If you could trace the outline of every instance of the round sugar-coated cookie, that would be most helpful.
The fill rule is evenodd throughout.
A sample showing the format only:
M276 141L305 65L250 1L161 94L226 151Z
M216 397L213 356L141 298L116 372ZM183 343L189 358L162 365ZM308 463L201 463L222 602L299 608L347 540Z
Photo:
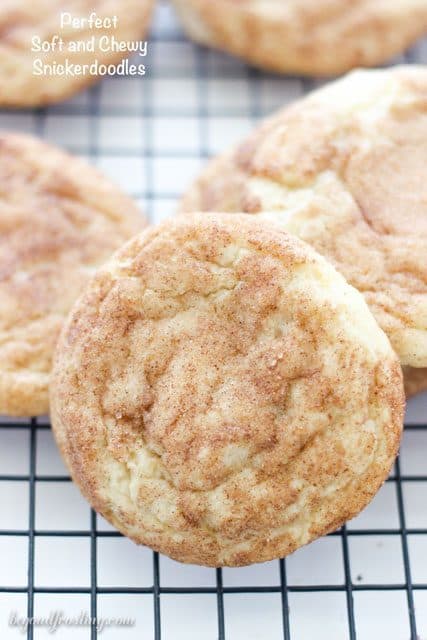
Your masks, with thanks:
M403 367L405 391L408 398L412 397L427 390L427 368L421 368Z
M48 389L53 349L65 317L94 270L101 264L124 242L144 227L144 219L133 201L88 164L33 137L5 133L0 135L0 413L21 416L39 415L48 412Z
M235 149L211 163L184 198L182 209L188 211L213 211L262 213L307 242L331 261L353 286L363 293L378 322L388 335L403 364L419 368L427 365L427 68L423 67L402 67L386 70L354 72L286 108L268 120Z
M356 67L377 65L402 52L420 37L427 33L427 4L424 0L211 0L173 0L184 27L190 36L199 43L229 52L259 67L281 73L296 73L310 75L328 75L341 73Z
M154 0L67 0L8 0L0 2L0 106L17 107L39 106L58 102L67 98L103 77L114 74L114 69L107 70L109 65L118 65L125 60L119 73L129 73L126 59L136 47L142 51ZM140 56L135 65L145 64L145 57Z
M57 347L51 394L53 430L74 479L92 506L127 536L177 560L211 566L237 566L281 557L343 524L367 505L388 475L398 449L402 425L404 398L400 362L374 319L361 295L325 260L298 239L251 216L215 214L177 218L147 230L127 243L96 275L70 314Z

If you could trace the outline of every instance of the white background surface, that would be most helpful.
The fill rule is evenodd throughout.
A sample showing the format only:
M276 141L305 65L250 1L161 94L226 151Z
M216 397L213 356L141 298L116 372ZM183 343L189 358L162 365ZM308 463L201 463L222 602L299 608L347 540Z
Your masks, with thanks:
M221 54L202 52L181 37L166 5L159 6L149 60L149 76L143 79L112 78L66 103L38 112L0 113L0 127L36 133L94 162L140 202L154 223L172 214L179 196L209 155L220 151L243 136L258 118L314 87L316 82L265 76ZM67 476L48 429L36 429L35 487L34 610L36 617L57 609L71 615L90 610L90 592L53 594L36 589L91 589L90 509L75 487L61 476ZM396 481L386 484L372 504L347 527L351 578L355 586L378 585L376 590L354 590L354 613L358 640L408 640L410 636L405 573ZM344 640L349 637L346 592L340 588L345 582L342 537L338 534L320 540L294 554L285 562L288 586L330 586L330 591L289 592L290 626L292 640ZM18 531L22 535L0 535L0 587L26 588L28 583L29 547L29 516L30 430L25 426L13 429L0 426L0 475L13 475L16 479L0 482L0 531ZM401 456L402 488L412 582L427 586L427 535L413 531L427 528L427 429L406 431ZM101 588L150 588L153 584L153 554L114 534L103 518L97 518L97 585ZM281 592L269 593L224 593L225 638L232 640L283 639ZM167 640L212 640L218 637L217 594L161 593L160 602L162 639ZM98 616L128 616L136 619L135 628L105 630L99 637L128 640L153 638L153 595L149 593L100 594L97 599ZM181 565L161 556L160 561L160 588L216 588L216 571ZM280 587L279 561L222 573L223 587ZM27 593L0 593L0 638L6 640L22 637L18 631L7 627L10 610L26 615ZM414 591L419 639L427 640L427 589ZM407 422L427 423L427 394L410 403ZM59 629L54 638L90 639L87 629ZM427 62L427 45L419 45L415 55ZM35 640L51 637L45 629L34 629ZM376 535L356 534L367 529L380 530ZM62 537L51 535L57 530L68 533ZM424 476L425 480L410 480L414 476Z

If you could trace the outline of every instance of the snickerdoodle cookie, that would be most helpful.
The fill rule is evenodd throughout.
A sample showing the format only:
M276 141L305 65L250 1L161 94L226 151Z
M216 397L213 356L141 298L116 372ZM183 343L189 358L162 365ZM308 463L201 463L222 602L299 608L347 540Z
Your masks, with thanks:
M427 369L421 368L404 367L403 370L405 391L408 398L418 394L422 392L427 391Z
M189 35L200 43L220 49L238 56L259 67L283 73L289 72L313 75L324 75L337 74L358 66L371 66L381 63L401 52L418 38L427 33L427 4L424 0L216 0L173 0L176 8Z
M0 413L23 416L47 413L48 407L48 389L53 349L64 318L95 268L105 261L122 243L143 227L143 219L134 203L93 168L81 161L33 137L2 133L0 137Z
M388 335L403 364L415 367L427 367L427 69L423 67L400 67L389 70L355 72L297 102L271 118L236 149L213 162L185 197L182 206L183 210L264 213L313 246L333 263L349 282L363 293L377 320Z
M295 237L254 217L219 215L184 216L147 230L130 241L98 272L74 308L62 332L55 358L51 397L53 429L73 477L91 504L123 533L178 560L212 566L249 564L285 555L355 516L370 500L386 478L398 449L402 425L403 389L400 363L362 298L327 261Z
M154 0L69 0L65 3L61 0L3 0L0 4L0 105L16 107L37 106L61 101L94 82L105 74L105 65L119 64L131 54L129 48L138 45L142 48ZM144 58L140 57L136 64L144 64Z

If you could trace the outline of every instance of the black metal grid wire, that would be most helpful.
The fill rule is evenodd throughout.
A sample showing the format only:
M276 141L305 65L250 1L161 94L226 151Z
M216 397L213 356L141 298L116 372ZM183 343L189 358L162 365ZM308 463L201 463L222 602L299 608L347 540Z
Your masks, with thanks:
M284 640L291 640L288 598L289 593L301 593L340 592L346 594L348 626L348 639L357 640L357 624L353 604L353 593L363 591L406 591L408 608L411 640L419 640L413 595L415 591L427 591L427 583L412 583L408 550L408 535L427 535L427 528L407 528L402 487L405 482L418 482L427 483L427 475L402 475L398 459L394 472L387 481L395 486L399 517L399 526L395 528L379 528L349 529L345 527L328 535L341 538L345 580L342 584L291 585L286 580L286 559L278 559L280 580L279 584L268 586L251 585L239 586L223 586L222 569L216 569L216 585L211 587L162 587L159 565L159 555L153 551L153 585L148 587L104 587L97 584L97 541L101 538L121 538L120 532L96 530L96 513L91 511L89 528L80 530L44 530L35 528L35 494L39 483L64 483L72 481L67 475L36 475L37 436L41 431L50 429L50 425L39 422L35 417L25 423L7 422L1 428L25 430L29 431L29 475L0 474L0 482L29 482L29 500L28 529L0 529L0 536L17 536L28 538L28 586L16 587L0 584L0 593L22 593L27 595L27 614L30 619L34 614L34 595L38 593L45 594L90 594L90 617L97 618L97 596L101 594L119 595L124 594L151 594L153 598L154 622L154 640L161 640L161 595L166 594L215 594L217 601L217 633L219 640L227 639L223 594L266 593L279 593L281 597L283 634ZM90 537L90 587L41 587L34 585L34 538L41 537ZM359 584L352 582L350 572L350 557L348 539L352 536L400 536L404 563L405 579L404 583ZM405 430L427 431L427 424L406 424ZM96 628L91 628L91 640L97 640L98 636ZM33 627L28 626L27 639L33 639Z
M427 483L427 475L402 475L398 459L393 473L387 481L395 486L400 524L393 528L342 529L329 535L340 538L341 543L344 577L342 584L293 585L288 583L285 559L278 560L280 581L275 585L266 585L224 586L222 570L217 568L215 585L210 587L162 587L158 553L152 553L153 583L150 587L111 587L99 586L97 578L97 548L99 538L121 537L118 532L98 530L95 512L91 511L88 530L42 530L35 527L37 487L43 483L68 483L71 478L63 475L41 475L36 473L36 454L39 434L51 426L33 417L28 423L10 420L1 424L0 429L17 429L27 431L29 436L29 473L22 475L0 473L0 482L27 482L29 489L28 529L0 529L0 536L14 536L27 538L28 544L27 586L17 587L0 584L0 594L20 593L27 595L27 616L32 619L34 612L34 594L88 594L90 598L90 615L96 619L98 595L147 594L153 597L154 627L154 640L160 640L162 636L162 594L212 594L216 596L217 616L217 637L221 640L234 640L227 634L227 623L224 606L224 594L250 594L275 593L280 595L283 639L292 639L289 608L289 594L302 593L340 592L346 597L348 640L357 640L358 634L353 595L361 591L405 591L407 600L410 640L420 640L413 594L419 590L427 592L427 584L413 583L408 548L408 536L427 535L427 528L407 528L403 491L404 483ZM81 537L90 538L90 587L44 587L35 585L35 539L40 536L70 538ZM353 536L379 536L400 536L404 568L404 583L359 584L352 581L349 539ZM171 107L154 113L152 104L149 79L140 83L144 99L139 110L103 106L101 115L140 116L144 122L142 151L127 150L125 155L142 154L145 162L146 191L134 195L145 199L148 214L152 213L155 198L177 198L177 193L160 193L153 190L153 163L154 155L150 119L155 116L187 117L186 111L174 109L171 99ZM198 106L196 115L199 125L200 144L199 153L203 160L209 155L207 140L207 125L210 115L207 100L207 80L209 76L208 52L194 45ZM86 116L90 118L89 156L96 162L99 153L98 134L100 108L100 85L90 90L90 98L87 105L60 105L54 108L55 115ZM247 75L250 91L250 117L256 122L263 114L260 102L260 83L265 76L257 70L241 68ZM35 116L37 133L43 137L48 110L26 111ZM152 37L152 42L182 42L184 37L174 32ZM215 109L215 118L238 116L238 112L228 109ZM427 431L427 423L419 425L407 424L406 431ZM407 62L419 61L419 52L413 49L406 57ZM301 80L302 94L312 88L312 81ZM123 150L111 148L103 151L110 155L123 154ZM30 624L27 631L27 640L33 640L34 630ZM96 628L91 626L91 640L97 640L98 635ZM178 162L186 154L172 153ZM180 77L178 73L173 73L174 78Z

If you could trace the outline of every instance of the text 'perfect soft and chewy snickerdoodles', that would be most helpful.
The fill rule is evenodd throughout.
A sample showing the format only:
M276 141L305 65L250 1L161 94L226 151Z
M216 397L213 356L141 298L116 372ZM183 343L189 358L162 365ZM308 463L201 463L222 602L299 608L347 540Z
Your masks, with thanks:
M33 137L2 133L0 137L0 413L23 416L44 414L48 409L48 388L53 350L63 321L94 269L102 263L125 241L142 228L144 221L135 204L91 166Z
M72 311L58 342L51 393L52 421L58 443L75 481L92 505L124 534L180 561L210 565L242 565L283 556L357 515L385 481L398 449L403 417L403 389L400 363L362 298L324 259L299 240L250 216L217 215L177 217L130 240L98 273Z
M153 5L155 0L71 0L8 0L0 2L0 106L24 107L42 105L58 102L72 95L83 88L93 83L107 72L106 66L117 64L129 57L136 46L142 47ZM145 60L141 57L136 65ZM113 75L111 68L107 75Z
M378 322L388 335L403 364L415 367L427 367L427 69L423 67L401 67L388 70L355 72L286 108L268 120L236 149L211 163L183 200L182 210L264 213L307 242L331 261L350 283L363 293Z
M427 4L424 0L208 0L173 0L184 26L191 37L202 44L224 50L262 68L282 73L299 73L311 75L329 75L341 73L355 67L376 65L403 51L418 38L427 33Z

